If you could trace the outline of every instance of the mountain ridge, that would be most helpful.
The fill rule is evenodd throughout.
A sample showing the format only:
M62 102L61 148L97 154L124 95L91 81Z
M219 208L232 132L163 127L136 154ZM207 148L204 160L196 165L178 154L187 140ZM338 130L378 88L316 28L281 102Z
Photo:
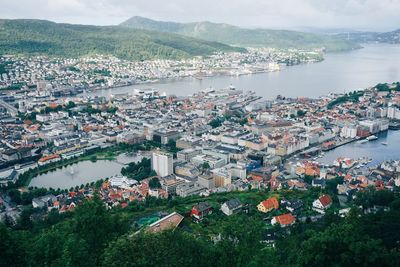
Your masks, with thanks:
M375 42L381 43L398 44L400 43L400 28L392 31L384 32L359 32L343 33L337 34L338 37L344 39L349 39L358 42L362 43Z
M360 48L358 44L328 35L309 33L287 30L276 30L260 28L244 28L224 23L215 23L207 21L197 22L183 23L167 21L158 21L139 16L135 16L123 22L119 26L130 28L153 30L172 33L179 34L209 41L215 41L230 45L246 47L267 47L288 49L288 48L311 49L322 48L328 51L336 51Z
M209 55L216 52L245 51L244 49L230 46L222 43L200 40L190 37L169 33L146 30L125 28L117 26L101 26L61 23L56 23L51 21L27 19L13 20L0 19L0 54L47 54L53 56L58 56L77 57L94 54L107 54L127 59L142 60L161 58L168 58L175 59L201 55Z

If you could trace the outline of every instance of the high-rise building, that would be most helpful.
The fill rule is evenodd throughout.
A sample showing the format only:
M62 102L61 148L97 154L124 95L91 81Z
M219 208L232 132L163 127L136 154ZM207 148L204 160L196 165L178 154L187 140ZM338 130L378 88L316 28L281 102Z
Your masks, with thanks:
M169 175L173 174L173 157L171 154L159 151L155 152L153 152L152 157L152 169L161 177L165 177Z

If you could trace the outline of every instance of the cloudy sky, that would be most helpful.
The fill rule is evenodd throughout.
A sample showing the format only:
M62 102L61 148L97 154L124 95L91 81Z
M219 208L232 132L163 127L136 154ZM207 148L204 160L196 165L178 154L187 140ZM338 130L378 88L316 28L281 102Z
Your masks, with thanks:
M293 28L304 27L327 28L348 28L364 30L392 30L400 27L400 0L10 0L0 0L0 18L25 18L44 19L61 22L102 25L117 24L132 16L142 16L160 20L179 21L184 22L203 21L224 22L246 27Z

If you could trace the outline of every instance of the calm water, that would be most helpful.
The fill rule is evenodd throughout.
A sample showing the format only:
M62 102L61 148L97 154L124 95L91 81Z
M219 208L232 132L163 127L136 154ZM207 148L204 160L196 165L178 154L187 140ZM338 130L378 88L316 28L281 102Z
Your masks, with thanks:
M41 175L33 179L29 185L30 186L42 187L49 188L51 187L55 189L59 188L64 189L68 189L72 187L78 186L82 184L90 183L98 180L107 178L120 173L121 169L123 166L122 164L112 161L99 160L95 162L88 161L84 161L50 172Z
M324 62L287 67L281 71L277 72L230 77L223 76L209 77L202 80L191 78L164 81L159 83L138 85L97 91L89 94L95 95L108 96L112 94L133 92L134 88L154 88L167 94L188 95L209 87L224 88L232 84L239 89L255 91L259 95L271 99L279 94L292 97L300 96L313 97L327 94L331 92L340 92L365 88L381 82L389 82L400 81L400 45L384 45L368 45L363 49L340 53L326 54ZM39 176L32 180L30 186L61 188L68 188L98 180L118 174L123 166L121 163L125 163L130 160L121 157L120 163L109 161L100 161L94 162L86 161L75 164L72 171L70 166ZM383 160L400 159L399 145L400 141L400 131L395 132L391 131L380 135L378 140L362 144L352 143L328 152L320 161L330 165L337 157L344 156L353 158L366 157L373 158L372 166ZM381 145L385 141L389 142L387 146Z
M388 160L396 160L400 159L400 131L387 131L377 135L378 139L373 141L368 142L363 144L359 144L355 142L345 145L335 149L328 152L320 159L318 161L324 164L332 164L334 160L340 157L349 157L355 159L362 157L367 157L373 160L368 166L373 166L378 164L383 161ZM382 142L387 142L389 145L382 145Z
M279 72L245 75L237 77L229 76L224 76L210 77L200 80L193 78L188 78L176 80L169 80L153 84L145 84L97 91L89 94L95 95L106 96L115 93L127 93L132 92L136 88L154 88L167 94L188 95L208 87L219 88L224 88L232 84L238 89L253 90L259 95L270 99L274 98L279 94L294 97L299 96L314 97L327 94L331 92L342 92L346 90L363 89L381 82L389 82L400 81L400 45L393 45L377 44L375 45L365 45L365 48L353 51L337 53L326 54L324 62L287 67Z

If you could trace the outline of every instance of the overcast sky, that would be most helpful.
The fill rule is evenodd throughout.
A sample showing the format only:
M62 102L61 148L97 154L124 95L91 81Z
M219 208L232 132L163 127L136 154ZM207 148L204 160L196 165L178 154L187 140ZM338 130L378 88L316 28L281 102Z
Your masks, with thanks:
M391 30L400 28L400 0L0 0L0 18L25 18L44 19L61 22L101 25L108 25L117 24L132 16L142 16L160 20L187 22L202 21L224 22L240 26L249 27L284 28L306 27L329 28L347 28L367 30Z

